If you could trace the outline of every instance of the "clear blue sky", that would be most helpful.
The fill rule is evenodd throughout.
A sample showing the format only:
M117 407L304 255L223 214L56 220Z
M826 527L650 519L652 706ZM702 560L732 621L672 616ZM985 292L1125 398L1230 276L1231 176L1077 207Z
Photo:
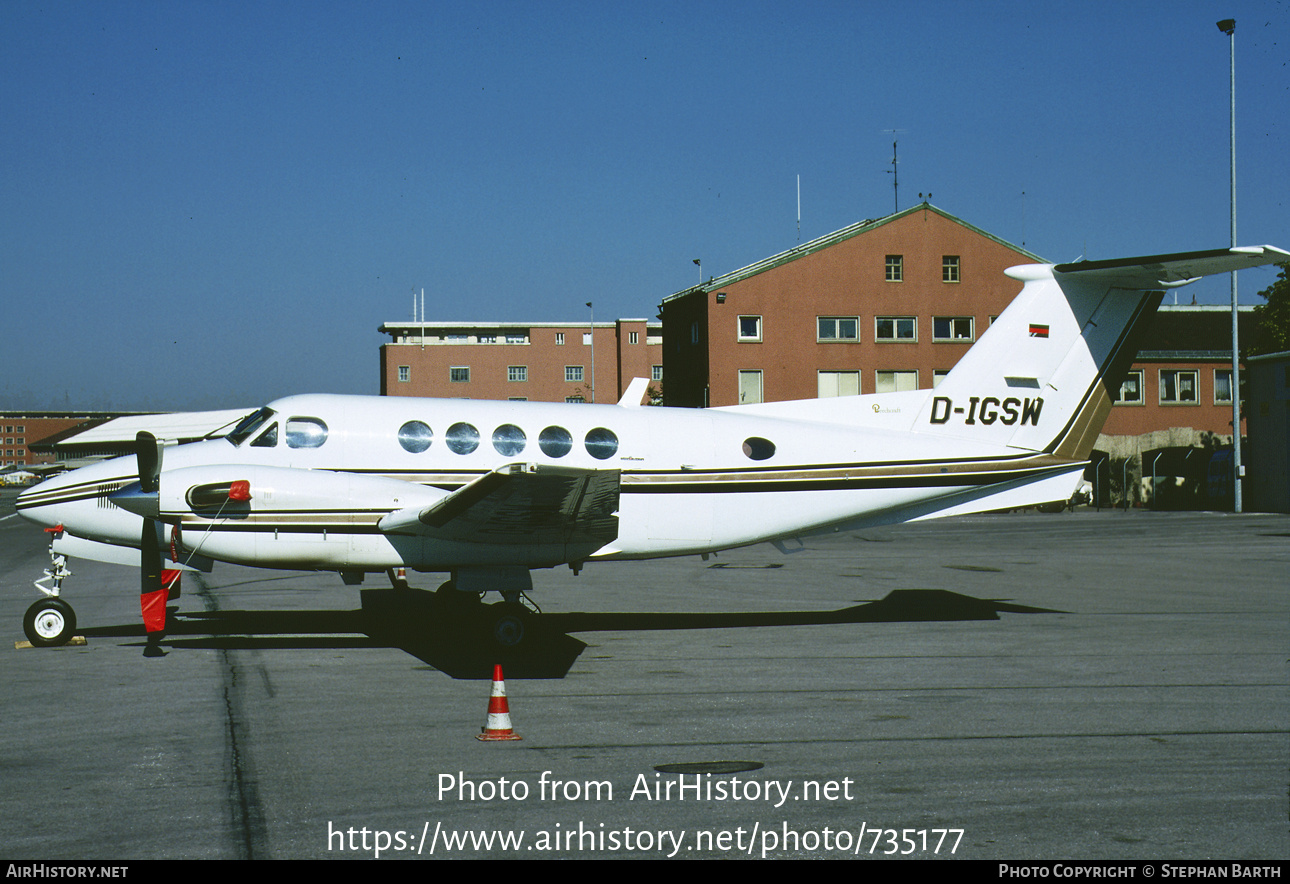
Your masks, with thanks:
M930 191L934 205L1056 262L1227 246L1229 240L1228 41L1214 22L1237 18L1238 240L1289 248L1290 5L1286 0L1152 3L756 2L7 2L0 4L0 286L4 323L0 408L193 409L250 406L290 392L377 392L379 323L411 318L412 291L425 288L429 320L582 320L592 299L599 319L655 315L660 300L705 276L723 274L797 243L796 176L801 175L802 240L893 211L890 129L898 129L901 208ZM1225 277L1183 290L1215 303L1229 297ZM1241 273L1243 301L1276 279L1272 270Z

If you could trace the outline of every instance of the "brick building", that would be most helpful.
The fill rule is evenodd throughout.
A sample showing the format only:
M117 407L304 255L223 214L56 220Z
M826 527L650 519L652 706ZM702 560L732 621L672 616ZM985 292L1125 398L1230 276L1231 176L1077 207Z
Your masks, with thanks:
M661 303L668 384L665 404L701 407L933 387L939 374L947 372L1021 289L1021 283L1002 274L1007 267L1044 260L925 203L881 219L861 222L671 296Z
M89 412L7 411L0 413L0 467L20 467L56 463L56 456L48 443L52 438L93 426L115 417L121 413Z
M856 224L666 298L662 303L668 405L715 406L933 387L1020 291L1022 283L1003 275L1008 267L1045 260L981 230L925 202L885 218ZM1154 318L1106 426L1105 434L1134 436L1176 426L1231 437L1230 311L1226 307L1165 305ZM1242 308L1243 326L1252 319L1250 308Z
M384 324L378 329L392 339L381 347L381 394L429 397L616 403L634 377L648 378L656 391L662 386L661 324L643 319L621 319L614 322L590 323L483 323L461 324L410 322Z

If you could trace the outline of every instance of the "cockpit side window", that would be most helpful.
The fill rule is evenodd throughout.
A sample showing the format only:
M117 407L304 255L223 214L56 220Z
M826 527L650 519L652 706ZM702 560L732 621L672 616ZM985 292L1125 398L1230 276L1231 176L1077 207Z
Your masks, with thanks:
M272 409L266 406L245 417L226 437L234 446L240 447L243 442L263 426L275 413Z
M318 448L326 442L328 435L327 425L322 420L312 417L292 417L286 421L286 441L288 446L292 448Z
M251 447L276 447L278 440L278 425L276 421L251 443Z

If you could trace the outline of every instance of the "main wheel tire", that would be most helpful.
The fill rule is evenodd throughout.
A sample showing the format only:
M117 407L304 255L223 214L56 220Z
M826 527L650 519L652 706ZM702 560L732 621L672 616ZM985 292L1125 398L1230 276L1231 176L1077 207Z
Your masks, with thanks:
M514 647L520 645L523 641L527 630L528 610L518 603L505 603L497 606L497 612L493 617L491 630L493 639L496 644L503 647Z
M76 619L74 611L71 606L60 598L47 598L35 603L29 608L24 617L24 632L32 645L38 647L51 647L65 645L73 636L76 626Z

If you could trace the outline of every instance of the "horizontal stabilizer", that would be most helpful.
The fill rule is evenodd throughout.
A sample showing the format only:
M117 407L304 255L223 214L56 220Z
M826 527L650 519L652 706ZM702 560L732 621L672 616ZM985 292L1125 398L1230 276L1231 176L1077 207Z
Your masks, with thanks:
M502 544L575 544L597 548L618 538L619 470L590 470L546 465L515 463L491 471L429 506L408 508L391 513L377 523L384 533L422 536L445 541Z
M1109 287L1136 290L1149 290L1181 286L1202 277L1290 260L1290 253L1268 245L1138 257L1069 263L1053 266L1055 276L1061 283L1064 277L1086 281Z

